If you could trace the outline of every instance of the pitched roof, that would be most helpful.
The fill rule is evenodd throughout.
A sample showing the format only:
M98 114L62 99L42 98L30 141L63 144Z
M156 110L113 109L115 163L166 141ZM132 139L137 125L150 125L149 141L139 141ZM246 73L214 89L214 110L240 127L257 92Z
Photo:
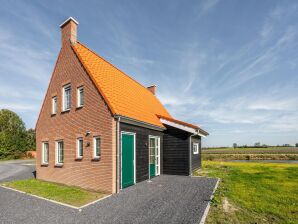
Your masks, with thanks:
M169 118L173 118L172 117L160 102L155 95L154 95L145 87L105 60L82 44L79 42L72 46L75 52L82 64L89 74L114 115L119 115L134 119L143 122L161 127L164 127L157 115Z
M160 119L165 119L176 123L182 125L190 127L200 131L205 135L209 134L199 127L195 125L174 119L163 106L155 95L145 87L120 70L88 48L77 41L77 44L71 45L75 53L95 84L108 105L113 115L119 115L164 128L164 126Z

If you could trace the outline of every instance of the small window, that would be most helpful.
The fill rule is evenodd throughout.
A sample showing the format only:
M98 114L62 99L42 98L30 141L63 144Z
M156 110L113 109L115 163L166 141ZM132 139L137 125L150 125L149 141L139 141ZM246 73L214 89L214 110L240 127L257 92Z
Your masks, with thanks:
M63 87L63 111L65 111L70 110L71 106L71 86L69 85L67 85Z
M77 107L81 107L84 106L84 89L83 87L79 87L77 90Z
M52 113L53 115L57 113L57 97L55 96L53 97L52 98Z
M64 145L63 141L57 141L56 144L56 165L63 165L64 159Z
M42 145L42 164L48 164L49 160L49 143L47 142L43 142Z
M95 158L99 158L101 155L101 150L100 146L101 140L100 142L100 137L94 137L93 146L94 144L93 157Z
M77 141L77 158L80 159L83 157L83 138L78 138Z
M198 154L199 152L199 144L198 143L194 143L193 146L193 154Z

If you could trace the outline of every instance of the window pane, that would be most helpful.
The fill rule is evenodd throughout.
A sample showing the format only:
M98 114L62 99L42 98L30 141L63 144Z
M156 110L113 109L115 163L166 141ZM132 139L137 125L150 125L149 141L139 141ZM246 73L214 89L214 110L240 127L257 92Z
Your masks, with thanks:
M71 103L71 88L72 87L68 86L64 88L64 110L66 110L70 109Z
M154 138L150 138L149 145L149 147L155 147L155 139Z
M54 97L52 99L52 114L56 114L57 108L57 99L58 98Z
M81 158L83 155L83 140L81 139L79 139L79 140L78 144L79 142L78 146L79 150L79 153L78 153Z
M63 163L63 142L58 142L58 163Z
M45 145L45 162L48 162L49 149L49 145L47 142Z
M78 89L78 106L83 106L84 104L84 91L83 87L82 87Z
M98 157L101 155L100 144L100 138L95 138L95 156Z
M48 143L43 143L43 158L42 156L43 160L42 162L44 163L48 163L48 159L49 147Z

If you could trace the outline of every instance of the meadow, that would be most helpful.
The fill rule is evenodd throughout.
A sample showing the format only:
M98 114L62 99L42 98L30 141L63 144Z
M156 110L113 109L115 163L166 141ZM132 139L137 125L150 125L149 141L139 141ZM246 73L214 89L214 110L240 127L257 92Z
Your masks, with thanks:
M215 160L219 161L240 160L298 160L298 148L294 147L272 147L268 148L221 148L203 149L202 152L202 156L203 160Z
M210 161L203 161L203 168L195 174L199 176L217 177L221 179L214 198L211 203L211 206L207 220L207 223L294 223L298 223L298 164L250 163L228 162Z

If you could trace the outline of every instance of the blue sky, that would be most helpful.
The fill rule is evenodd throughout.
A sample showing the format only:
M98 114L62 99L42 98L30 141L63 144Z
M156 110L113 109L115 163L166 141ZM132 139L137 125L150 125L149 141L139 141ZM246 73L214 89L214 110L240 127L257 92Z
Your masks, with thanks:
M0 108L7 108L15 111L24 119L27 128L34 127L45 92L60 48L60 24L71 15L79 21L78 34L79 40L121 69L145 85L158 84L158 96L175 118L197 124L211 133L204 141L204 146L231 146L233 142L240 144L252 144L256 142L275 144L294 143L298 141L298 1L233 1L229 0L189 1L131 1L39 1L2 1L0 11Z

